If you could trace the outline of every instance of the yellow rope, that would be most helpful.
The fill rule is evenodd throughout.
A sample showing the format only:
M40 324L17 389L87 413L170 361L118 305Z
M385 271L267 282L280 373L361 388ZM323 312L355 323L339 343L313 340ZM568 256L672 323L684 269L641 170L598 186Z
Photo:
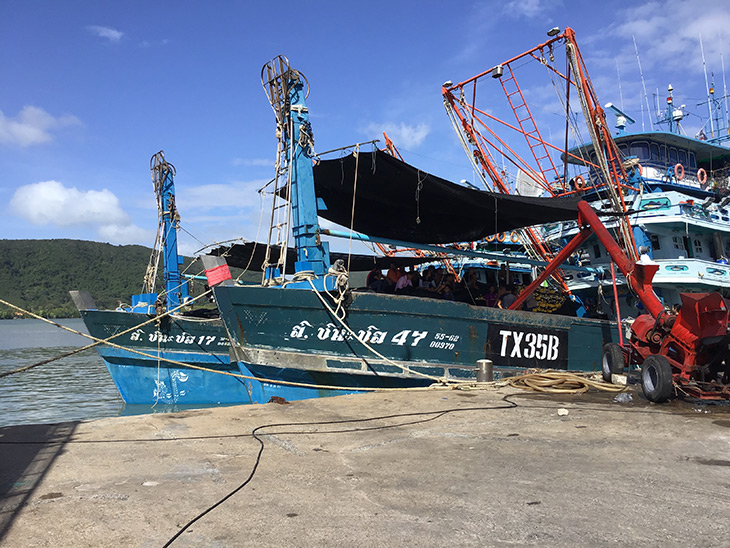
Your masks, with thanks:
M457 384L463 381L453 381L418 372L400 364L386 357L364 341L335 313L326 301L316 289L311 279L307 279L312 289L331 315L335 317L340 324L359 342L368 350L389 364L399 368L404 372L419 376L437 383L446 384ZM326 286L326 280L324 285Z
M592 380L586 376L579 375L575 373L562 371L545 371L537 373L530 373L505 379L512 387L523 389L556 394L565 393L582 393L586 392L591 388L611 392L622 392L628 388L611 384Z
M425 390L431 387L397 388L346 387L339 386L293 382L263 378L228 372L182 362L168 358L157 356L127 347L122 346L112 342L108 339L103 340L67 327L20 308L0 299L0 303L4 304L19 311L63 329L95 341L95 344L87 346L90 348L99 344L103 344L154 360L160 360L175 365L192 369L225 375L248 380L252 380L267 383L309 388L349 391L391 391L414 390ZM144 324L158 319L154 318ZM114 336L118 337L121 333ZM13 373L9 372L3 375Z
M170 315L185 306L187 306L196 300L212 292L210 289L200 295L177 307L162 314L109 337L106 339L97 339L86 334L43 317L21 308L0 298L0 303L24 314L40 320L72 333L94 340L94 343L78 348L70 352L45 360L7 372L0 373L0 378L24 371L64 358L68 357L95 347L101 344L106 344L111 340L136 330L163 317Z
M355 159L355 167L352 202L350 230L348 252L347 272L350 271L352 243L353 239L354 217L355 213L356 197L358 177L359 153L360 145L357 143L353 152Z

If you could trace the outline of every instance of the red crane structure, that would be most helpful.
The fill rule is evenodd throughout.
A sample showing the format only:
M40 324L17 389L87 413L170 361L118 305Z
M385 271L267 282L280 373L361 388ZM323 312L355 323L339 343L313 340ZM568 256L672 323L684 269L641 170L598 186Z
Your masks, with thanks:
M460 83L445 82L442 89L445 108L464 147L486 187L496 192L558 196L593 190L604 192L615 210L626 211L624 192L635 188L630 185L616 145L611 136L605 115L591 82L572 29L568 28L563 33L555 34L551 39ZM559 98L546 105L546 96L539 96L540 108L530 107L527 99L536 95L524 92L520 84L523 80L531 84L546 72ZM535 228L522 231L523 244L534 258L549 261L555 256ZM638 258L628 218L622 217L616 237L632 258ZM582 140L580 136L581 127L587 128L598 156L595 162L571 152ZM559 51L564 52L564 68L557 67L556 56ZM573 112L573 103L579 104L579 111ZM599 176L589 177L586 168ZM578 123L581 115L585 123ZM546 135L557 137L547 140Z

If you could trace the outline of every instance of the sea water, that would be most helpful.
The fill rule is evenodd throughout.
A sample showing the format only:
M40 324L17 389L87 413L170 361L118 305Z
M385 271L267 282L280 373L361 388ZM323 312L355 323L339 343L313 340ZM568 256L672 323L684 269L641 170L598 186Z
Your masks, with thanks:
M23 372L0 378L0 426L42 423L50 423L107 417L120 415L124 406L113 382L96 350L92 348L62 359L56 360ZM33 364L68 353L93 342L80 335L74 334L40 320L30 319L0 320L0 373ZM80 332L88 333L81 319L63 319L55 322Z

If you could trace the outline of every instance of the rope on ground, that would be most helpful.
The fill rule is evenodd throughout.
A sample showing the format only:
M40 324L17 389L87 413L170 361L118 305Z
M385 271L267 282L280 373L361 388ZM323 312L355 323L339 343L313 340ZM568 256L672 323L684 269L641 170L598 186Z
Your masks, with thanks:
M590 388L611 392L621 392L627 389L623 386L619 386L591 379L594 374L590 373L583 375L562 371L545 371L524 374L506 379L510 386L526 390L557 394L574 394L587 392Z

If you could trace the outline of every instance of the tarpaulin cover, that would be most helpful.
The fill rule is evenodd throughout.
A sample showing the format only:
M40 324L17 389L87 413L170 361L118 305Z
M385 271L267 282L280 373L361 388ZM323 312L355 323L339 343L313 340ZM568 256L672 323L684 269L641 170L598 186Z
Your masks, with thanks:
M316 195L322 199L327 209L318 211L321 217L345 227L350 227L355 179L355 168L357 162L357 186L353 227L355 231L368 235L417 243L443 243L475 241L489 235L533 225L578 219L577 197L546 198L509 195L467 188L419 170L384 152L360 152L358 162L353 154L337 159L320 161L314 168Z

